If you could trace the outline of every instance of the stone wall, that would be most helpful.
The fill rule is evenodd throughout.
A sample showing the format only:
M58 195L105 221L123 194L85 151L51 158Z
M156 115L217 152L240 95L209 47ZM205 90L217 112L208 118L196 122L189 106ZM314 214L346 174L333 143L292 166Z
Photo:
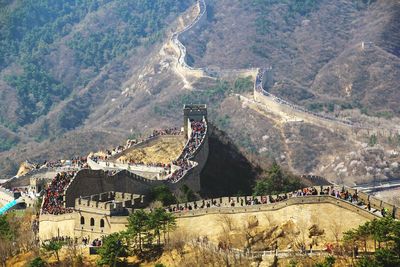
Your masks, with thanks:
M359 199L363 201L366 204L370 203L372 209L380 210L384 209L387 211L388 215L393 217L397 219L400 219L400 212L399 208L394 205L381 200L371 195L369 195L363 192L357 192ZM353 194L353 193L358 190L350 188L346 188L349 192Z
M66 190L65 194L66 206L69 207L74 207L76 198L98 194L110 191L122 192L145 195L147 194L151 186L159 185L163 183L162 181L149 180L124 170L114 174L113 173L101 170L94 170L84 169L77 173Z
M40 215L39 224L39 239L44 240L59 236L66 236L75 237L74 229L75 225L75 219L78 213L69 213L71 214L57 215L49 215L51 214Z
M370 220L379 217L372 213L349 202L327 195L317 196L310 196L294 197L286 200L274 203L267 204L263 204L247 206L238 206L232 207L228 205L220 206L222 207L200 209L182 212L174 213L178 217L185 217L200 216L208 214L227 214L244 213L253 212L272 211L281 209L288 206L297 205L304 205L326 203L334 204L336 206L346 209L350 211L358 214ZM239 201L240 198L232 197L234 198L218 198L216 203L220 203L224 204L229 203L230 199L235 199L235 201Z
M201 68L194 68L186 64L186 55L187 57L186 47L181 43L180 38L184 38L184 34L195 28L197 29L203 25L207 20L207 11L206 4L204 0L198 0L197 5L198 12L194 20L182 30L174 34L171 39L169 46L173 48L178 55L178 62L176 68L179 73L186 77L189 76L197 78L201 78L207 75L206 74L205 70Z
M144 195L148 194L151 188L155 186L164 185L168 186L172 191L177 192L184 184L191 188L193 191L197 192L201 190L200 175L201 171L207 161L209 149L208 146L208 136L206 135L204 140L193 159L198 165L187 172L185 176L177 182L173 183L163 180L150 180L137 175L125 170L113 174L109 172L101 170L96 170L84 169L78 172L72 180L65 193L66 207L75 207L75 199L80 197L98 194L109 191L122 192Z
M207 119L207 106L203 104L199 104L201 105L185 105L183 109L183 121L184 133L187 138L189 138L191 133L191 129L190 120L202 121Z
M86 169L79 171L71 181L66 190L65 197L66 207L74 207L76 198L98 194L110 191L131 193L143 195L148 194L151 188L155 186L164 185L168 186L173 191L178 193L183 185L186 185L195 192L201 191L200 174L207 161L209 152L208 141L208 134L209 128L206 124L206 134L202 142L195 152L194 157L189 159L197 164L187 172L178 182L173 182L166 180L151 180L126 170L119 171L115 174L111 172L103 171L103 167L92 160L88 157L88 163L92 170ZM197 105L193 106L189 105L184 107L184 113L185 133L187 134L191 128L190 124L188 123L189 119L202 120L206 122L206 118L207 114L206 105ZM144 146L150 144L148 143L139 145Z
M279 115L284 114L297 119L317 125L321 125L334 131L346 132L347 134L351 134L360 137L368 138L372 135L376 135L378 137L394 137L400 133L400 129L390 129L383 127L385 126L372 128L365 125L354 124L349 121L344 120L328 115L323 116L323 115L309 111L306 109L272 95L265 90L268 86L268 80L271 80L271 74L272 69L264 69L262 74L261 83L254 82L254 100L264 105L273 112Z
M289 106L277 103L272 97L264 95L263 93L256 90L254 90L254 97L255 101L260 103L266 106L270 110L278 115L285 114L289 116L294 118L303 120L304 122L308 122L317 125L322 125L327 128L331 129L333 131L339 130L343 132L351 133L352 131L351 127L332 121L320 118L321 117L316 117L307 113L302 112L298 110L290 108Z
M0 206L3 206L10 202L14 200L14 196L12 192L7 191L3 188L0 188Z
M100 238L105 235L113 233L111 230L112 226L109 218L113 218L107 214L102 213L102 209L97 212L81 211L77 214L76 214L74 222L74 237L78 237L76 238L81 239L84 237L88 237L91 241L96 238ZM124 218L128 218L125 215Z
M234 230L230 232L233 238L234 247L242 248L245 241L246 232L251 230L253 234L260 233L264 233L266 229L270 229L275 226L278 226L278 232L287 231L287 239L279 244L281 250L287 249L287 241L291 241L300 238L309 244L312 238L308 239L309 228L314 224L318 225L318 229L324 230L324 234L318 241L320 249L325 249L324 244L329 243L335 243L335 233L338 233L339 239L344 232L357 227L370 220L369 219L353 212L330 203L321 202L321 203L291 205L283 206L279 209L273 210L258 210L239 213L210 213L197 216L182 216L177 219L177 224L181 233L186 233L194 238L207 236L210 241L216 244L227 234L227 223L228 221ZM258 226L249 230L245 229L251 223ZM299 233L296 237L294 232ZM244 237L241 240L240 236Z
M154 180L158 179L160 173L164 172L164 167L158 167L139 165L130 165L126 163L121 163L102 161L96 162L92 160L92 159L88 157L87 162L90 169L95 170L128 170L133 173L137 174L137 175L148 179L152 179Z
M100 238L105 235L111 234L112 233L126 230L126 226L128 223L128 216L109 216L84 212L82 212L80 217L76 215L74 236L80 239L83 237L89 237L91 241L96 238ZM81 224L81 217L84 217L84 225ZM92 219L94 220L94 224L92 227L90 224ZM103 225L100 224L102 220Z
M126 209L137 208L144 208L144 196L122 192L104 192L104 193L93 195L75 199L75 209L81 211L85 211L95 213L101 212L102 214L111 215L117 215L123 213L125 213Z
M102 210L80 211L69 214L61 215L40 215L39 238L42 240L57 236L85 237L90 237L92 240L101 236L126 229L127 221L127 216L108 216ZM218 203L222 203L221 207L217 207L193 210L174 213L178 220L187 218L207 216L213 214L217 215L224 214L247 214L272 212L276 212L290 206L295 206L301 216L302 209L314 205L331 204L342 209L346 210L348 214L356 215L360 218L364 218L364 220L371 220L379 217L378 216L358 206L346 201L330 196L324 195L320 196L311 196L295 197L275 203L254 205L250 206L239 206L231 207L229 204L231 197L227 197L215 199ZM329 210L318 211L320 216L329 216ZM239 197L233 197L235 201L239 202ZM81 217L85 217L82 225ZM93 225L91 225L91 219L93 219ZM103 220L103 225L99 222Z

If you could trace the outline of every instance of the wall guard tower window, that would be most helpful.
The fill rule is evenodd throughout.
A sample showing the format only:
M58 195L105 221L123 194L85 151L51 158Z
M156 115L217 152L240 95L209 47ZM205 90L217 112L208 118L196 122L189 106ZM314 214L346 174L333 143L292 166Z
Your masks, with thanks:
M80 219L80 224L83 225L85 224L85 219L82 215Z
M104 228L104 219L101 219L100 222L100 227L103 228Z
M90 221L90 226L94 226L95 224L94 218L91 218Z

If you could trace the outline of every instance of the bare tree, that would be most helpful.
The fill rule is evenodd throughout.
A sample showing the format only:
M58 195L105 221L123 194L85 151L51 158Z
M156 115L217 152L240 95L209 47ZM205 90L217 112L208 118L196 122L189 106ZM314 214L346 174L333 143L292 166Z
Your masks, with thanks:
M220 224L224 231L224 232L228 232L234 230L236 227L235 223L232 217L226 214L222 214L218 216L217 220Z
M14 247L20 251L25 252L29 251L33 249L37 249L36 243L35 234L32 228L32 224L34 216L31 212L27 211L22 218L19 218L18 221L17 229L16 230L18 234L16 238L16 247Z
M190 244L194 239L194 238L193 234L186 231L182 229L178 229L171 233L169 241L166 245L165 248L166 251L171 252L176 251L181 257L184 253L186 244Z
M298 249L299 249L303 252L306 248L307 235L309 230L306 222L305 219L300 219L297 224L298 231L299 233L294 239L294 246Z
M7 266L6 265L7 259L11 254L12 249L12 245L11 241L3 239L0 239L0 259L3 267Z
M66 245L66 257L68 265L73 266L82 266L83 262L83 253L82 249L75 241L71 239Z
M334 220L331 225L330 231L331 231L335 239L337 247L339 245L340 237L341 236L343 231L343 227L342 227L341 223L336 220Z

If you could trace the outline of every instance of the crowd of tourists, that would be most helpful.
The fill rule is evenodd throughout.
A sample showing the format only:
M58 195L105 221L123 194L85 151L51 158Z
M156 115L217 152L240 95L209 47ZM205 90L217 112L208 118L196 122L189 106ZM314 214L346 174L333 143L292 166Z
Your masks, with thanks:
M171 170L171 164L169 163L167 164L158 162L149 162L145 163L141 161L136 161L133 159L122 158L124 159L118 159L118 162L122 164L127 164L129 170L129 167L155 167L164 168L164 171L167 172ZM93 156L91 159L97 163L101 160L106 162L104 163L106 167L112 167L116 168L117 166L115 162L104 161L108 159L108 157L106 156Z
M97 163L101 160L102 161L106 160L107 158L106 156L98 155L93 155L95 156L92 156L89 158L93 161Z
M177 212L194 210L208 208L225 206L226 207L232 207L249 206L263 204L275 203L286 200L290 198L307 196L318 195L329 195L343 200L348 201L354 204L361 205L366 204L359 201L358 196L356 192L352 194L343 188L340 190L336 189L332 186L326 187L321 186L319 190L315 187L309 187L288 193L283 194L279 194L275 196L270 195L266 196L254 197L231 197L228 203L223 203L219 202L215 199L209 200L204 200L191 203L188 203L184 205L176 205L168 207L166 211L173 212Z
M58 168L73 168L77 169L86 168L88 167L87 162L87 158L85 157L81 157L77 156L70 159L64 160L52 160L46 161L39 163L29 163L32 167L32 168L29 172L29 173L33 171L45 168L51 169Z
M122 164L126 164L129 166L134 166L138 167L142 166L151 167L158 167L163 168L167 170L171 168L171 164L159 163L153 162L149 162L145 163L141 161L136 161L132 159L128 159L124 158L125 159L119 159L118 161ZM115 163L106 162L106 166L109 167L114 167L116 166Z
M181 135L182 133L182 131L176 127L172 128L170 128L158 130L153 130L153 133L148 137L150 138L158 136L171 135Z
M191 135L188 141L181 154L177 160L173 162L173 165L180 167L172 173L168 180L172 182L176 182L182 178L186 172L193 167L193 166L190 160L201 144L206 134L206 123L202 121L191 121L191 128L192 130Z
M156 167L160 167L164 168L164 175L170 175L168 178L169 181L174 182L178 181L184 175L186 171L193 167L193 165L189 160L194 154L202 142L206 133L206 126L205 122L197 121L192 121L191 124L192 133L188 141L181 154L176 161L173 161L172 164L156 163L146 163L138 161L127 159L122 159L119 161L123 164L128 164L128 166L139 166ZM128 147L122 147L124 148L118 147L111 151L109 150L106 151L105 155L97 155L90 158L97 163L101 160L102 161L106 161L109 157L121 152ZM152 134L147 139L153 138L157 136L164 135L180 135L183 133L177 128L168 128L170 129L158 130L154 130ZM115 163L106 162L106 166L112 167L116 167ZM179 167L172 173L171 173L172 165ZM127 143L128 146L136 144L136 141L128 142Z
M179 169L176 169L167 180L172 182L176 182L177 181L184 176L185 172L192 168L193 166L191 162L189 160L185 159L180 159L176 161L173 161L173 164L179 167Z
M191 127L192 131L191 135L179 158L180 159L190 159L193 155L202 142L206 133L206 125L204 122L200 121L192 121L191 123Z
M69 167L83 168L87 167L87 158L85 157L74 157L68 160L64 160L46 161L44 162L42 167L52 168Z
M96 247L101 247L102 245L102 240L101 240L97 238L95 239L91 242L91 246Z
M166 179L173 182L175 182L182 178L186 172L194 166L190 161L190 160L202 142L206 133L206 123L201 121L191 121L191 135L188 141L178 159L172 162L172 164L156 163L146 163L125 158L118 160L123 164L128 164L128 166L135 166L160 167L164 168L163 175L170 176ZM154 130L150 136L146 139L138 142L135 140L128 140L126 145L123 147L119 146L112 150L107 150L104 155L95 155L90 158L97 163L100 161L105 161L114 155L120 153L131 146L155 137L165 135L181 135L182 131L177 128L167 128L169 129L158 130ZM112 162L106 162L106 166L112 167L116 167L116 164ZM172 166L177 166L176 170L172 173Z
M50 184L45 190L44 200L42 208L42 214L50 214L57 215L72 212L72 209L65 207L63 198L65 189L69 184L71 180L74 176L75 172L60 172L55 176Z
M329 187L324 189L319 193L322 195L329 195L354 203L358 203L359 201L357 193L355 192L352 194L347 191L349 190L345 190L343 187L341 190L335 189L333 187Z
M78 245L79 240L78 237L73 238L69 236L57 236L43 241L43 244L47 244L51 241L56 242L60 242L64 244L74 244ZM91 241L90 238L91 237L83 237L81 240L81 244L84 246L101 247L103 243L102 239L97 238Z

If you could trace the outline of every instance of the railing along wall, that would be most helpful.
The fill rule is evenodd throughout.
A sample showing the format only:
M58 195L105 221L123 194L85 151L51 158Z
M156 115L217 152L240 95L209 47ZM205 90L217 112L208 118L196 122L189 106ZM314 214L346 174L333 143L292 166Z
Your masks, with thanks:
M281 209L289 206L305 204L312 204L329 203L334 205L357 213L369 219L380 218L377 214L370 212L364 208L361 207L344 200L328 195L321 195L315 196L311 195L309 196L295 197L273 203L238 206L237 205L233 207L227 206L218 207L202 208L197 209L180 211L174 212L174 215L179 218L182 217L194 217L201 216L209 214L225 214L246 213L268 211L273 211Z
M258 75L260 79L255 78L254 87L254 94L259 93L266 97L270 98L271 100L280 105L283 105L293 110L298 112L307 114L319 119L325 120L325 121L338 123L340 125L348 127L354 131L358 131L362 130L366 131L367 135L374 134L385 136L392 136L395 134L400 134L400 129L389 129L385 128L379 129L372 127L365 126L359 123L355 123L349 120L342 119L325 114L316 113L296 104L292 103L277 96L265 90L263 86L265 77L265 69L261 67L258 71Z

